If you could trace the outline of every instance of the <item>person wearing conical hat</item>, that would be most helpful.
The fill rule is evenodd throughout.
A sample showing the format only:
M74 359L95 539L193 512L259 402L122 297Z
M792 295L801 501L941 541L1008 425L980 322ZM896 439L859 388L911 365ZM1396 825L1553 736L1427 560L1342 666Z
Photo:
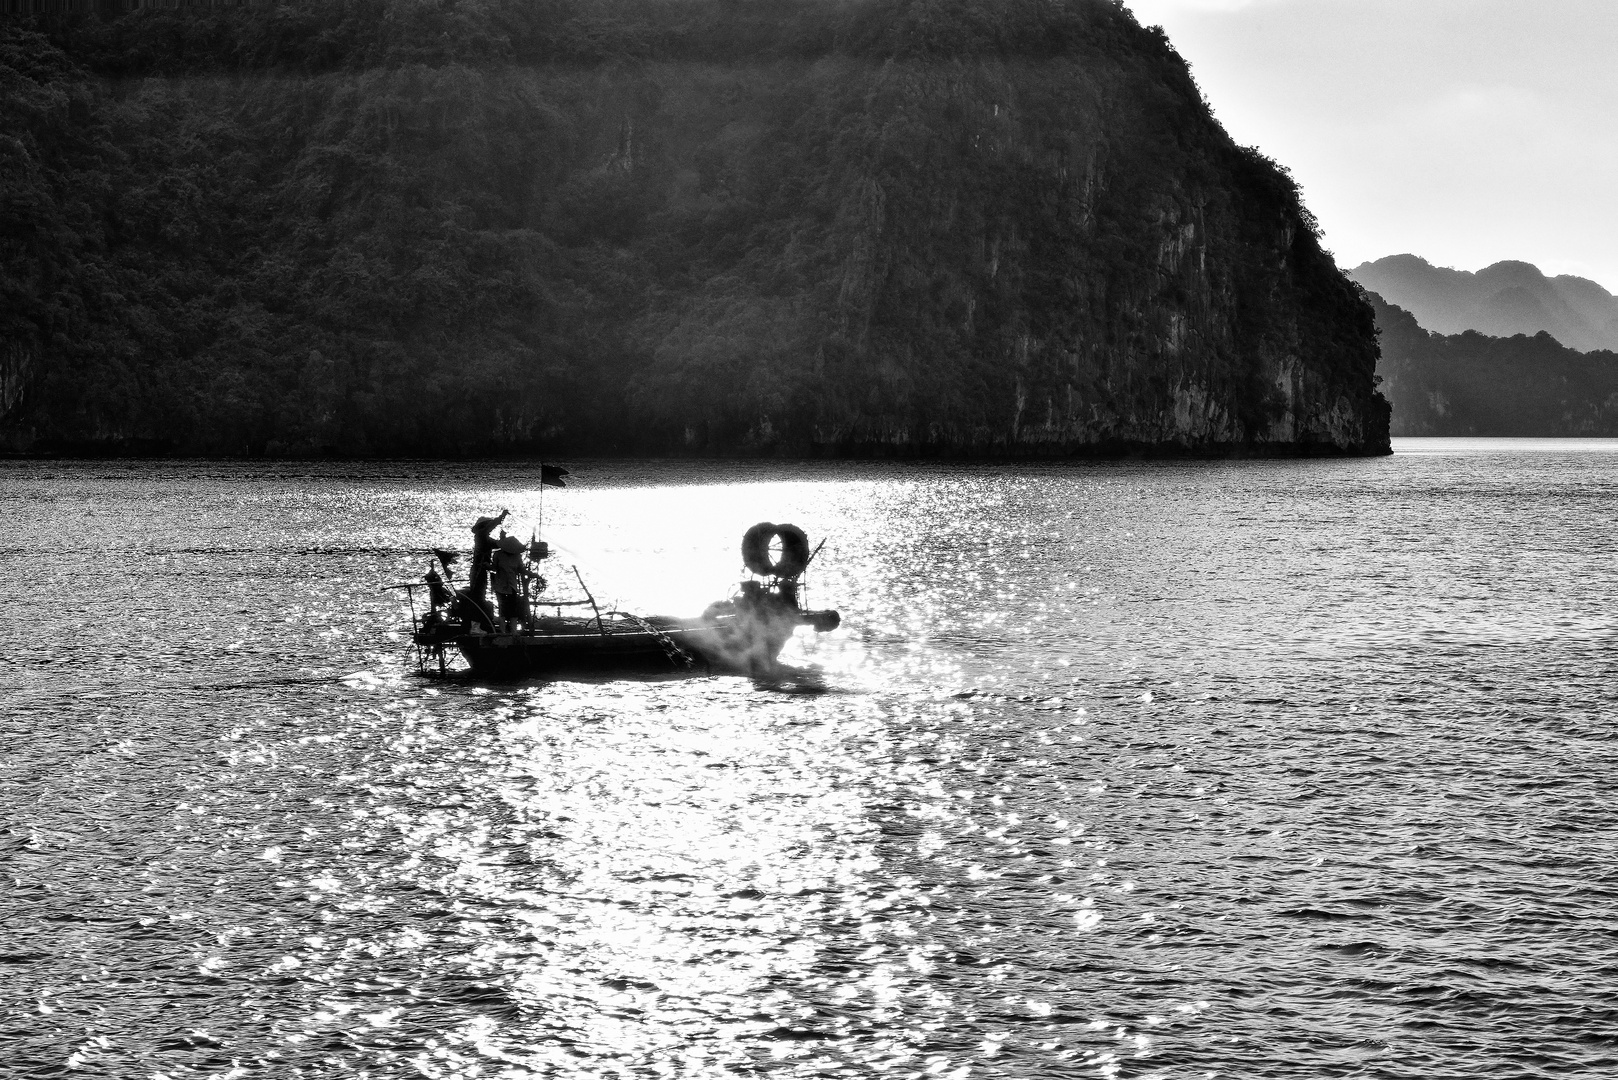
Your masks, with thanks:
M499 618L503 621L505 631L509 633L517 632L528 617L528 607L524 591L524 580L534 575L523 558L527 547L518 537L506 535L503 530L493 555L493 589L496 595Z

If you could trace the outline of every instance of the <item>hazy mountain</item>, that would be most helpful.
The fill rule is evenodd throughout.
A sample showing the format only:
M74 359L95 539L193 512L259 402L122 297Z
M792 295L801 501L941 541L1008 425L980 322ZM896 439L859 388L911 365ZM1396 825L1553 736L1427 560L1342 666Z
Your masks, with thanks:
M1618 354L1610 351L1581 352L1561 344L1547 332L1498 338L1470 330L1449 336L1424 329L1412 313L1371 292L1381 338L1382 357L1378 368L1383 392L1392 404L1392 433L1397 436L1618 437Z
M1324 251L1290 177L1219 128L1179 54L1112 0L370 0L283 0L270 4L0 22L0 447L239 453L423 454L516 452L872 454L1375 453L1387 448L1387 405L1376 392L1373 311Z
M1362 264L1349 272L1351 277L1392 304L1408 310L1424 328L1449 335L1469 330L1500 337L1548 332L1560 343L1581 351L1618 348L1618 300L1595 281L1572 276L1548 277L1530 263L1502 261L1475 273L1437 267L1414 255L1402 254Z

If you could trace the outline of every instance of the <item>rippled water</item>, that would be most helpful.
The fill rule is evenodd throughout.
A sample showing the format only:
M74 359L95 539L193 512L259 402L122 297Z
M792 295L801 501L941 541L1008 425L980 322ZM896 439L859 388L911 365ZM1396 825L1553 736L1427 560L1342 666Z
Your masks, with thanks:
M1339 462L1143 463L1049 466L574 464L575 486L545 493L546 532L573 552L597 591L638 610L691 615L735 583L740 533L756 520L794 521L827 542L810 600L843 610L844 629L790 646L793 662L822 672L778 688L736 679L475 686L412 677L388 583L421 571L425 546L465 543L470 518L506 504L526 531L541 510L533 467L492 464L0 463L0 899L0 1071L8 1075L422 1077L836 1075L1061 1077L1592 1076L1618 1069L1613 564L1618 445L1408 441L1393 459Z

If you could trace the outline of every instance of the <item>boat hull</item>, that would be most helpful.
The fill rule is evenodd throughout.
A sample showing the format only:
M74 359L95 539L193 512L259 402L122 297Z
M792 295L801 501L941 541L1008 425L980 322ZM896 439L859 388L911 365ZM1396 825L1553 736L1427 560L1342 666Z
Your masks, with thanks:
M658 631L630 630L549 633L463 634L452 641L476 677L508 679L579 673L672 674L763 674L773 669L795 626L743 625L740 620L708 622L659 619Z

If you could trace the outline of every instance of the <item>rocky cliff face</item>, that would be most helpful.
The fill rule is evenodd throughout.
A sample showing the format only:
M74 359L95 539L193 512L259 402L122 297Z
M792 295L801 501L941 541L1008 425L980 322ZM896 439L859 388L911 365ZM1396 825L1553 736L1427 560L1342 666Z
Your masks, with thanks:
M481 3L507 18L495 39L460 22L403 33L392 2L376 0L374 25L354 17L319 36L327 69L310 71L311 44L236 24L157 14L51 32L72 63L11 72L9 86L40 87L46 119L18 137L33 159L16 165L60 220L89 221L67 267L7 248L5 280L32 304L7 333L16 356L37 357L0 421L14 448L157 440L177 450L260 453L630 452L1070 455L1098 453L1377 453L1387 451L1388 408L1373 386L1377 349L1372 313L1359 289L1334 267L1284 171L1224 135L1168 42L1107 0L977 6L952 1L756 4L692 3L536 5ZM163 44L139 82L113 80L138 35ZM74 87L84 108L50 114L56 84ZM189 73L170 71L176 33Z

